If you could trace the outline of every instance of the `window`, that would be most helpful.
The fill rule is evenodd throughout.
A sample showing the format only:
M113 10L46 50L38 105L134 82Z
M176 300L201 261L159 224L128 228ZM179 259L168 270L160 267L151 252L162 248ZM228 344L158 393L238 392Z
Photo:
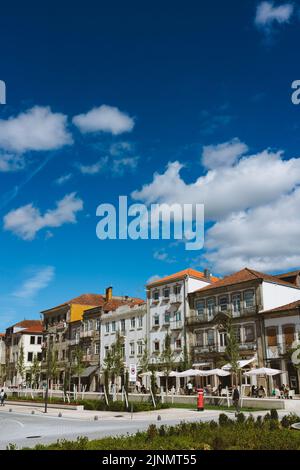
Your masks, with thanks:
M63 350L62 351L62 360L66 359L65 358L65 352L67 351Z
M168 325L170 322L170 312L165 312L164 317L164 324Z
M170 295L170 289L168 288L164 288L163 293L165 299L168 299Z
M30 336L30 343L31 345L35 344L35 336Z
M159 291L157 290L153 292L153 300L159 300Z
M94 353L95 355L99 355L100 351L100 344L98 341L96 344L95 342L94 349Z
M197 332L196 335L196 345L202 347L204 344L204 336L203 332Z
M175 313L175 320L176 322L180 322L181 320L181 311L179 310L178 309Z
M215 341L214 334L214 330L208 330L207 335L207 344L210 346L214 345Z
M153 320L153 325L155 326L159 326L160 322L159 321L159 315L154 315Z
M135 329L136 325L136 321L135 317L132 317L131 320L131 329Z
M108 321L105 325L105 332L108 333L110 332L110 324Z
M208 317L211 318L214 316L215 312L215 299L213 298L211 298L207 300L207 307L208 313Z
M267 344L269 347L273 347L277 346L277 328L275 327L270 327L266 329L267 335Z
M245 328L245 342L253 342L255 338L254 335L254 325L246 325Z
M180 285L176 285L175 287L174 285L174 293L175 295L179 295L181 292L181 287Z
M198 317L204 318L205 308L205 301L203 300L196 300L196 302L195 306Z
M225 332L219 332L219 341L220 347L226 347L227 343L227 333Z
M116 332L116 322L114 321L112 321L112 332Z
M140 316L138 318L138 328L142 328L143 326L143 318L144 317Z
M125 332L125 319L121 319L120 322L120 326L121 332Z
M154 341L154 352L158 353L160 350L160 345L159 341Z
M245 308L250 308L254 306L254 291L250 290L244 293L244 296Z
M37 353L37 358L40 363L42 360L42 353L40 352Z
M90 352L90 347L87 347L86 350L86 355L89 356L91 351Z
M181 349L182 345L181 339L177 339L176 341L175 339L175 349Z
M42 338L43 337L39 336L37 338L37 344L40 345L42 344Z
M105 346L104 349L104 357L106 358L109 351L109 347L107 346Z
M285 346L290 347L291 347L293 342L295 338L295 327L292 325L288 325L290 326L284 326L283 328L284 342Z
M238 315L240 314L241 310L241 294L239 293L232 295L232 300L233 314Z
M125 344L124 342L121 346L121 354L123 359L125 359Z
M135 344L136 343L132 342L130 344L130 355L133 356L135 355Z
M228 297L226 296L224 296L219 298L219 304L220 310L221 312L226 311L227 311L228 307Z
M33 360L33 352L28 352L27 359L28 362L32 362Z
M99 331L100 329L100 320L98 317L96 320L96 330Z
M137 352L140 357L143 353L143 345L142 341L138 341L137 346Z

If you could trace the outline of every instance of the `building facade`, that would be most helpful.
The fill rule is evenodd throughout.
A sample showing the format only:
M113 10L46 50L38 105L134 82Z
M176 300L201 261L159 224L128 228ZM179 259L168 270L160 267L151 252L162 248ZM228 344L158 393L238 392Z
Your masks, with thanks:
M250 367L254 364L260 367L266 367L268 357L266 347L266 333L264 320L265 316L264 312L281 306L283 301L288 301L292 302L300 298L300 288L295 284L284 280L278 277L272 276L246 268L210 285L200 289L189 295L190 310L186 322L193 363L205 369L217 368L226 363L226 356L227 334L225 326L226 320L230 318L238 343L241 361Z
M7 386L11 386L30 385L30 370L36 357L39 363L41 363L42 359L43 326L41 321L37 320L24 320L6 329L5 338L5 351L6 373L5 381Z
M174 356L174 360L178 364L184 360L184 356L189 354L189 343L187 339L186 325L185 321L190 315L190 305L188 299L189 294L203 287L212 285L218 279L210 275L209 271L200 272L193 269L187 269L147 284L147 321L148 345L151 363L160 365L160 358L163 351L166 335L169 334L171 338L171 345Z
M286 384L297 393L300 393L299 384L300 386L300 371L299 364L294 364L292 360L292 354L294 350L295 342L300 341L300 300L289 304L278 307L268 311L263 312L263 316L265 336L265 348L266 366L284 371L286 373L273 377L278 386L282 384ZM295 360L299 360L299 353Z
M6 375L6 362L5 343L5 335L4 333L0 333L0 385L3 385L5 381Z
M103 313L100 326L100 346L101 368L103 371L103 366L107 355L116 341L116 335L119 334L122 339L124 367L127 371L133 363L138 371L140 368L140 362L147 343L147 321L146 323L147 307L146 302L142 301L121 305L114 310Z

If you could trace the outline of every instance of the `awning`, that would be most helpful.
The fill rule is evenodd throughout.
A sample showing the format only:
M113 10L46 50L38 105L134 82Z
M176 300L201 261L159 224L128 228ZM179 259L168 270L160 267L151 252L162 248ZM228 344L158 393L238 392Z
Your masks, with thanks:
M249 364L255 361L256 361L256 356L255 356L250 359L246 360L241 360L237 361L238 363L238 368L243 368ZM228 363L221 368L224 370L231 370L231 364Z
M86 378L93 374L98 368L98 366L90 366L85 369L84 370L80 376L80 378ZM76 375L75 376L76 378Z
M246 372L242 375L248 376L265 375L270 376L277 375L283 373L283 371L277 369L267 368L263 367L263 368L254 369L250 370L252 371Z

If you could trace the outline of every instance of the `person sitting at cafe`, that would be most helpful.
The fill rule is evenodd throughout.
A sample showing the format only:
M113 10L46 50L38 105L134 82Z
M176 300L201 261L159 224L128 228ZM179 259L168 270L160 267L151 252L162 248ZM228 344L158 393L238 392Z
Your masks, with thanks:
M267 395L266 394L264 387L261 385L258 390L258 396L259 398L263 398Z

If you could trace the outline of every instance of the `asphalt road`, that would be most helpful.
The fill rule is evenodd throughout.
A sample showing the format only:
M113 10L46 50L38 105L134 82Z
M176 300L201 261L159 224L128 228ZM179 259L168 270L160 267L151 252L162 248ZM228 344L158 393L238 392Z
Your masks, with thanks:
M32 447L39 443L45 444L55 442L59 439L75 440L79 436L86 436L90 439L94 439L109 436L132 434L138 431L146 430L150 423L170 425L178 424L183 419L170 416L162 416L162 421L157 421L157 415L149 415L149 418L144 418L140 419L124 417L117 413L113 416L95 421L91 415L86 418L77 419L73 417L59 417L38 413L31 415L29 410L28 413L14 411L11 413L7 407L4 411L0 410L0 449L6 449L10 443L15 444L18 448L27 447ZM216 414L208 412L201 416L201 420L205 421L217 418ZM191 421L200 420L193 412L191 415L187 414L186 421Z

